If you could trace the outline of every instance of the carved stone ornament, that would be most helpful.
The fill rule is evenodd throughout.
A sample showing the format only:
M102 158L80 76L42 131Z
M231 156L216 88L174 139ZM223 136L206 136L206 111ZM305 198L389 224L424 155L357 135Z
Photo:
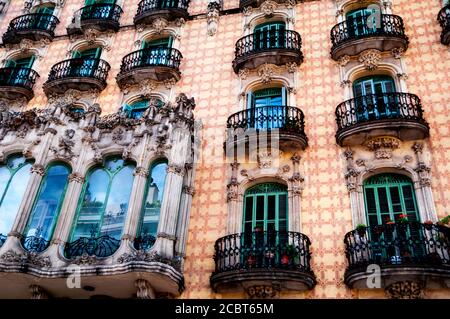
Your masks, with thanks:
M392 56L396 59L400 59L402 56L404 52L404 49L402 48L395 48L391 50L391 52Z
M136 262L158 262L166 264L171 266L179 272L181 268L181 259L174 257L176 258L171 259L163 257L155 252L150 253L143 250L134 250L129 253L125 253L118 258L117 262L121 264L123 263Z
M350 61L350 56L346 55L345 55L341 57L340 57L338 61L338 64L342 67L346 66Z
M269 299L278 297L281 289L280 289L279 285L256 285L250 287L246 289L247 295L248 295L250 299Z
M375 70L378 66L380 61L381 61L381 52L375 49L364 50L359 56L357 60L365 66L366 70L371 71Z
M207 34L210 36L214 36L217 32L219 20L220 12L220 7L221 7L219 3L215 1L208 3L207 14Z
M367 149L374 152L376 159L388 159L392 158L393 149L394 150L399 148L401 142L399 139L392 137L378 137L368 141L366 144Z
M241 80L246 80L248 78L250 71L249 73L249 69L245 68L239 70L239 74L238 75Z
M267 0L263 2L260 7L261 10L267 18L273 15L277 7L277 3L271 0Z
M423 298L423 290L422 285L416 282L408 281L401 281L392 284L385 288L385 292L387 297L391 299L419 299Z
M74 264L76 264L82 266L94 265L95 264L99 261L98 260L96 256L91 256L86 253L83 253L82 255L75 258L72 262Z
M298 66L296 62L290 62L292 63L287 63L286 66L288 72L291 73L295 73L297 70Z
M135 286L137 290L136 295L137 299L155 299L155 295L154 291L148 281L143 279L137 279L135 282Z
M37 285L30 285L29 287L31 294L31 299L48 299L49 297L47 292L41 286Z
M0 259L2 262L13 263L19 263L23 265L28 264L40 267L46 268L51 267L51 262L49 257L44 257L34 252L26 252L22 254L9 249L7 252L2 255Z
M158 18L154 20L152 24L154 29L155 29L156 33L160 34L167 26L168 25L168 21L166 19L162 18Z
M245 7L244 6L243 12L244 16L250 16L253 12L253 7L249 6Z
M275 71L274 66L269 64L265 63L258 69L258 75L260 79L260 81L264 84L268 84L271 82Z
M282 153L281 151L274 149L267 149L265 150L260 150L258 153L258 166L260 169L265 168L269 168L273 166L273 161L278 161Z
M69 182L76 182L81 184L84 183L85 179L80 173L75 172L71 174L70 173L69 178L68 176Z

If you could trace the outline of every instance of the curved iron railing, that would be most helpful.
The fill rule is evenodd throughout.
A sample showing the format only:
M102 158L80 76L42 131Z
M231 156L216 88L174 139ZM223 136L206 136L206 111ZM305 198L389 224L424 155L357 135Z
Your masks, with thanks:
M54 36L54 31L59 21L57 17L51 14L35 13L31 13L33 14L28 14L17 17L12 20L11 21L8 27L7 33L14 31L23 31L28 30L30 31L35 30L46 31L52 36Z
M235 58L238 59L255 53L264 52L280 49L294 51L297 53L301 54L301 45L302 43L300 34L298 32L290 30L271 30L267 31L258 32L242 37L236 42L235 49Z
M145 234L141 236L134 239L133 245L136 250L147 250L151 248L154 244L156 240L157 239L153 236L149 234Z
M7 238L8 237L2 234L0 234L0 247L2 247L2 246L5 242Z
M229 271L257 269L279 269L294 270L311 273L310 261L311 257L310 248L311 243L309 239L306 235L296 232L258 231L236 234L226 236L219 239L215 242L215 253L214 257L215 263L215 269L214 274Z
M36 236L29 236L27 237L23 237L21 241L22 245L24 249L30 252L34 252L39 253L43 251L49 246L50 242L50 241L46 240L42 237Z
M85 77L88 78L94 78L105 83L106 83L107 76L110 69L110 65L105 61L100 59L94 58L75 58L71 59L65 60L56 64L51 68L47 82L49 82L60 79Z
M187 12L188 7L190 2L190 0L143 0L139 2L136 17L137 17L151 11L159 10L164 9L178 9L183 10Z
M74 16L80 18L80 21L93 20L110 20L119 24L119 20L123 11L121 7L115 4L103 3L99 3L97 4L89 5L82 8L76 12Z
M408 40L408 38L405 33L405 30L402 18L400 16L394 15L382 14L380 21L380 26L376 28L371 28L367 26L367 17L362 17L357 19L353 19L354 24L349 26L349 21L342 22L334 26L331 30L332 51L333 49L338 46L349 41L377 36L385 36L396 37Z
M174 68L178 70L180 66L182 55L180 51L176 49L172 48L146 48L131 53L127 55L123 58L120 73L124 73L138 68L153 66L164 66Z
M245 131L249 129L264 130L278 129L289 132L304 134L304 115L302 111L296 107L286 106L263 106L248 109L232 114L227 121L227 128L232 128L234 129L241 128Z
M442 226L430 224L424 224L417 222L407 222L405 223L387 224L359 229L353 230L346 234L344 239L346 256L348 261L348 269L352 269L361 267L365 267L370 264L387 265L443 265L450 266L450 228Z
M423 117L423 112L421 102L418 96L413 94L412 93L383 93L360 96L346 101L337 106L335 114L338 127L338 131L360 124L378 120L391 119L403 119L412 120L426 124L426 122Z
M86 254L90 256L107 257L113 254L119 247L121 241L117 239L113 238L108 235L104 235L99 237L83 237L76 240L70 243L66 243L64 250L64 254L66 258L71 259Z
M29 90L32 90L36 80L39 76L37 72L30 68L25 68L8 67L4 68L0 68L0 86L17 86L25 88Z
M442 28L441 41L443 41L444 35L450 32L450 4L441 9L438 15L438 20Z

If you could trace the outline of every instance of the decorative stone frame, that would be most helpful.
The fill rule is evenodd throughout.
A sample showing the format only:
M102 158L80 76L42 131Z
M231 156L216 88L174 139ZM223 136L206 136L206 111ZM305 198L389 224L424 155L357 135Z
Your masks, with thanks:
M366 150L362 147L349 148L343 154L347 164L345 175L347 186L350 196L350 204L352 213L353 229L359 224L367 224L363 188L364 181L371 176L386 172L396 173L408 176L413 182L416 200L421 222L428 220L435 222L438 220L431 188L431 178L429 160L425 155L423 151L424 145L418 142L401 142L398 139L390 137L379 137L373 139L374 144L366 143ZM402 144L403 146L400 151L396 151ZM404 152L409 146L410 152ZM374 152L373 158L370 152ZM375 148L371 145L377 145Z
M73 52L78 50L92 48L101 46L102 50L100 58L108 61L108 52L112 49L113 36L104 34L99 34L99 37L96 36L90 39L83 38L73 39L70 42L67 49L66 57L69 59L72 57Z
M48 4L54 4L54 10L53 15L59 18L63 7L64 7L65 3L66 0L27 0L29 1L24 1L24 6L23 10L24 14L31 13L36 7Z
M343 22L345 19L345 14L351 10L365 6L373 4L379 5L381 9L381 14L392 14L392 4L393 0L335 0L336 13L337 23Z

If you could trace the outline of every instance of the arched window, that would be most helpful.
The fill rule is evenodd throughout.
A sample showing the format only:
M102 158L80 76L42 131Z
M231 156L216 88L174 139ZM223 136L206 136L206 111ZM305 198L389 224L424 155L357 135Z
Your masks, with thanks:
M70 63L70 68L71 76L78 77L90 77L94 76L96 71L99 64L102 51L102 47L95 47L97 48L92 48L79 51L78 50L73 52L72 55L73 58Z
M116 240L120 240L127 212L133 181L134 164L128 163L117 157L105 159L104 166L95 168L90 171L84 185L70 241L74 241L78 239L87 237L96 238L103 236L107 236Z
M397 116L399 112L399 107L398 94L392 94L396 92L394 80L389 76L381 75L379 76L372 76L360 78L353 83L353 92L354 94L358 121L371 120L393 117Z
M413 221L419 221L419 216L415 196L413 184L411 180L406 176L397 174L379 174L367 179L364 183L364 194L367 220L369 226L380 225L384 224L388 221L397 221L402 214L407 216L408 220Z
M160 216L161 203L163 199L165 182L167 171L167 160L162 161L158 161L152 164L150 176L148 180L144 199L143 210L140 225L138 244L140 249L149 249L155 243Z
M5 67L11 69L6 76L9 78L5 79L1 79L6 82L10 85L21 86L26 86L29 82L29 78L35 58L35 56L31 56L6 60Z
M53 232L64 198L65 192L68 182L68 176L71 170L64 164L59 163L50 166L47 170L45 175L41 183L38 194L34 203L24 234L24 239L23 244L24 248L30 251L40 252L47 248L52 236Z
M279 48L286 48L285 40L286 41L285 35L286 23L279 21L274 22L269 22L257 25L254 29L254 49L259 50Z
M128 118L137 119L141 118L145 111L147 110L150 105L153 105L157 107L162 107L163 103L160 99L156 98L151 98L153 99L142 99L134 102L130 104L127 104L123 106L123 110L126 114Z
M8 158L5 165L0 165L0 234L4 236L10 232L24 195L30 175L30 170L33 162L26 160L22 155L13 155Z
M48 29L50 24L53 20L53 14L55 7L54 3L49 3L44 5L38 6L32 9L33 13L37 14L36 15L31 27L35 29L47 30Z

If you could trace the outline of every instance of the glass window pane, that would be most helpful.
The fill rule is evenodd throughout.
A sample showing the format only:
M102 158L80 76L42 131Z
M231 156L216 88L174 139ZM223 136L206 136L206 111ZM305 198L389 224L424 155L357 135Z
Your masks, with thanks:
M120 239L122 232L123 225L125 221L129 201L134 177L133 178L134 169L134 165L127 165L116 175L114 176L109 193L103 219L102 226L100 230L100 236L107 235L116 239Z
M103 169L99 168L89 175L81 206L72 239L73 241L81 237L90 237L92 232L97 233L102 214L107 191L110 180L109 176Z
M161 205L163 197L165 182L166 175L167 163L161 163L154 166L151 171L151 175L150 179L148 183L147 196L144 205L144 210L141 231L141 235L150 235L156 238L158 225L160 217L160 213Z
M245 215L245 221L252 221L253 217L253 210L252 212L253 206L253 196L248 196L250 197L246 197Z
M387 198L387 193L386 188L378 188L377 191L378 195L378 199L380 211L380 213L389 213L389 206Z
M376 208L376 204L374 190L373 188L367 188L365 189L366 199L367 211L369 215L372 214L376 214L377 212Z
M15 173L11 180L8 188L1 204L0 209L0 233L5 235L8 234L11 229L23 198L28 182L30 175L31 164L25 164Z
M268 198L267 219L270 220L274 220L275 218L275 211L276 209L275 204L275 200L276 196L274 195L269 195Z
M5 191L9 180L11 176L11 174L9 170L4 166L1 166L0 169L0 203Z
M264 219L264 208L265 200L264 196L257 196L256 216L256 220L261 221L265 220Z
M391 199L393 212L402 212L402 206L400 200L400 196L398 187L394 186L389 188L390 192Z
M279 219L281 220L285 220L287 217L287 196L286 194L283 194L279 195Z
M63 195L67 184L67 180L69 173L69 169L63 165L56 165L49 168L46 175L43 180L35 203L31 213L29 221L27 226L25 236L35 236L50 240L52 235L53 228L56 222L56 218L63 201Z

